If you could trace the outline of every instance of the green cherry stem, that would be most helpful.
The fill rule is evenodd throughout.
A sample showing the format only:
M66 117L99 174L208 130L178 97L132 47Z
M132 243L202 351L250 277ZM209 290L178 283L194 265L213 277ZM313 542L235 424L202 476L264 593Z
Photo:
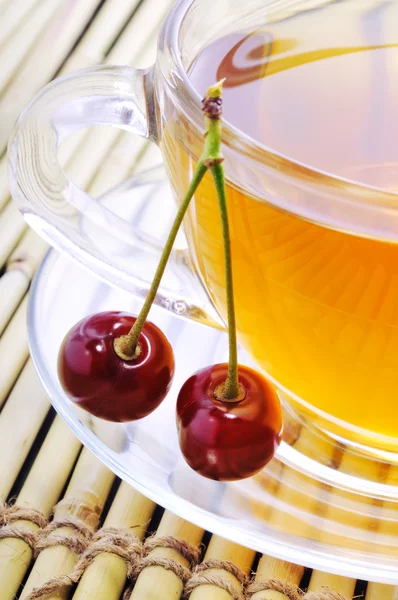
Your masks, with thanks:
M234 301L233 280L230 237L224 177L224 170L222 164L216 164L211 170L216 188L220 211L223 234L226 287L227 308L228 328L229 350L228 375L223 390L223 398L230 401L242 399L242 388L239 383L238 374L238 359L236 329L236 322Z
M144 303L138 316L133 326L128 334L115 339L114 344L114 348L117 355L124 360L131 360L140 355L140 348L138 340L147 319L148 314L155 298L169 258L178 232L191 200L207 169L203 160L200 160L196 167L195 171L187 192L179 208L163 250L153 279Z
M191 200L208 169L218 161L220 141L220 126L219 121L214 119L210 114L213 107L220 103L222 81L209 88L203 100L203 109L205 117L205 137L204 150L197 164L187 191L181 203L162 252L154 277L141 310L134 324L129 333L114 340L114 350L119 357L124 360L132 360L140 355L139 338L158 290L177 235L188 208Z
M244 391L239 383L238 374L238 362L235 309L234 302L233 277L230 234L225 185L224 168L222 164L223 160L221 152L221 127L222 105L221 99L222 85L222 81L218 84L219 100L219 110L215 112L211 118L215 122L211 128L214 132L213 149L213 159L212 163L207 163L211 171L215 186L219 205L222 228L224 251L226 292L229 345L229 352L228 373L227 378L221 390L216 390L216 395L227 401L236 401L241 400L244 396Z

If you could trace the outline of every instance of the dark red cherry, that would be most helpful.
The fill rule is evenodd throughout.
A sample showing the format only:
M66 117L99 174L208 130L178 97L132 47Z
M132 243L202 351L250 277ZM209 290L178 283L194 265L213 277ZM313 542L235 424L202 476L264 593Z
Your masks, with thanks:
M228 369L228 364L218 364L200 370L186 381L179 394L177 402L177 425L181 450L189 466L201 475L214 480L229 481L247 478L259 472L272 458L281 440L282 426L282 414L279 399L276 392L269 382L258 372L246 366L239 366L239 381L245 391L245 396L241 401L233 402L218 400L215 395L215 390L226 381Z
M157 408L166 395L170 387L174 372L174 358L172 349L167 339L160 329L150 322L146 322L139 339L141 351L139 356L131 360L123 360L116 354L113 343L116 338L129 332L137 318L124 312L103 312L85 318L75 325L66 336L60 348L58 359L58 374L62 386L72 401L95 416L111 421L122 422L137 420L147 415Z

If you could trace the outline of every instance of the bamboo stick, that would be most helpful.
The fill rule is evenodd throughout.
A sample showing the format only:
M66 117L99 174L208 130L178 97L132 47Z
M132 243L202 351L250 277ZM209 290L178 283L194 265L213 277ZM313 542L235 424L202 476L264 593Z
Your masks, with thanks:
M106 3L94 20L84 37L63 67L62 73L68 72L102 62L108 48L113 42L119 31L124 25L126 16L138 5L139 0L115 0ZM9 198L6 170L6 158L4 155L0 161L0 210L4 207ZM48 78L56 71L55 67L43 73L37 83L31 80L31 72L29 79L31 93L23 95L26 99L25 103L29 100L29 96L46 83ZM79 144L79 136L72 136L72 143L67 156L72 156ZM42 58L39 58L40 54L46 54L42 44L36 53L38 62L41 66ZM51 1L52 8L59 7L59 3ZM33 65L32 72L36 72L34 61L30 61ZM69 35L73 36L76 32L70 29ZM23 88L23 79L18 84ZM45 63L48 57L43 57ZM62 11L58 10L57 16ZM90 3L86 7L90 9ZM67 51L67 43L64 47Z
M17 499L18 506L30 508L42 512L45 517L49 516L65 485L81 447L80 442L59 417L57 416L47 435ZM0 540L0 577L2 593L1 600L13 600L26 574L32 559L32 550L23 540L12 538ZM20 520L12 524L16 527L21 527L34 531L39 528L32 522Z
M256 572L255 581L262 581L271 579L275 579L284 584L299 586L301 580L304 572L304 567L263 555L261 558ZM263 590L255 593L250 596L250 600L289 600L288 596L276 590Z
M0 47L4 44L9 42L10 36L23 25L27 17L30 21L32 17L33 10L36 4L38 4L39 0L25 0L21 1L12 2L6 9L2 11L1 19L0 40Z
M159 149L156 145L152 143L148 143L143 149L142 153L139 157L135 165L134 169L135 173L142 172L155 166L162 162L162 158L161 153Z
M0 337L12 316L16 308L28 289L30 281L27 275L22 269L17 268L13 268L6 271L0 279L0 297L1 301L0 310Z
M6 267L6 271L0 279L0 297L1 301L0 316L0 335L1 335L27 290L31 280L39 264L48 248L47 243L32 230L28 229L9 259Z
M154 62L156 54L156 37L165 13L171 4L171 0L146 0L139 8L128 26L105 60L106 64L132 64L136 67L147 66ZM77 138L79 142L79 153L74 152L76 146L73 142L63 150L63 159L68 158L66 170L72 181L81 187L86 188L94 181L97 173L103 171L109 174L111 168L107 168L107 155L123 137L117 128L98 128L87 131L85 136ZM139 155L146 142L138 137L134 141L133 151L130 155L129 164L134 163L135 157ZM81 161L82 153L87 160ZM130 43L134 39L134 46ZM109 183L106 187L110 187Z
M121 65L130 64L137 68L150 65L154 62L156 54L156 37L165 13L171 4L171 0L146 0L139 8L130 22L105 59L105 64L114 65ZM95 175L95 171L102 169L102 163L108 151L122 134L116 129L103 130L99 131L91 130L84 135L84 146L82 138L78 140L80 152L84 152L87 157L86 165L82 166L81 161L76 160L75 151L76 147L74 142L63 156L73 160L68 167L68 172L73 181L77 181L80 186L87 187ZM102 32L102 25L100 21L93 31L93 38L100 36ZM145 142L138 137L136 142L137 152L141 149ZM133 45L130 41L135 40ZM67 67L71 67L68 62Z
M266 470L260 473L255 479L261 490L259 498L257 495L248 495L244 501L248 504L248 508L255 517L265 523L269 523L273 517L272 513L274 509L272 501L268 502L268 498L272 498L276 497L279 488L279 484L282 478L284 471L284 465L278 461L274 461L267 466Z
M65 170L69 178L78 186L83 189L88 189L97 172L104 171L104 175L109 172L107 162L107 157L108 153L117 140L119 135L119 130L112 128L92 128L83 132L79 140L79 152L73 152L71 157L66 155L74 148L66 145L63 153L67 161ZM133 161L145 142L139 137L132 137L130 134L131 146L131 158Z
M369 582L367 588L365 600L397 600L398 596L398 586L389 585L373 582ZM378 530L378 533L385 534L394 539L397 535L397 523L386 520L380 523ZM380 480L389 485L397 485L398 481L398 465L390 465L385 478L381 476ZM383 548L381 545L380 551L382 554ZM394 511L397 508L394 502ZM397 550L395 546L395 551Z
M7 157L6 152L0 159L0 218L1 220L2 210L6 205L10 197L10 194L8 185L7 174Z
M322 511L322 487L319 485L319 495L312 493L310 498L306 493L307 483L306 476L275 461L268 468L267 472L258 476L257 481L264 488L277 499L275 506L265 505L264 501L258 503L255 497L249 496L249 500L257 517L288 534L293 533L310 538L316 534L311 518L305 520L288 508L293 506L307 515L318 514ZM264 555L259 562L255 580L260 581L266 579L278 579L283 583L299 584L305 567L294 565L285 561ZM328 441L305 429L292 432L292 443L297 450L310 457L321 456L324 463L329 463L335 460L336 449ZM263 590L251 594L254 600L286 600L287 596L276 590Z
M311 520L305 520L289 511L288 507L293 506L298 509L302 508L305 515L318 514L322 511L322 487L319 485L319 496L312 494L310 498L305 492L307 480L306 476L289 467L284 466L281 475L281 484L274 490L279 506L277 510L269 510L265 507L263 511L266 520L270 525L279 529L288 534L294 534L311 538L317 535ZM260 560L256 576L256 580L275 578L285 583L299 584L304 570L303 566L293 565L288 562L264 555ZM306 429L301 429L299 436L294 443L294 448L310 457L317 457L322 456L323 461L327 463L335 460L336 449L330 442ZM287 596L278 591L268 590L257 592L252 596L253 600L286 600ZM283 502L286 502L287 510L282 510Z
M85 188L95 181L96 174L104 172L101 178L102 182L110 179L109 175L112 171L112 166L104 169L103 162L107 166L107 154L118 141L123 139L123 135L116 129L111 128L107 129L102 128L79 133L64 142L61 152L62 162L67 164L66 170L70 178L79 186ZM106 64L124 64L128 62L138 67L148 65L154 61L156 53L156 37L165 13L171 4L171 0L161 0L162 7L158 0L147 0L139 9L119 40L109 54L106 60ZM128 163L129 167L122 169L122 173L119 179L113 176L111 182L99 184L96 189L103 189L121 181L124 175L135 161L146 142L137 137L133 142L132 137L125 134L124 140L130 139L130 152L122 152ZM91 47L101 34L104 18L95 21L88 47ZM77 61L68 61L65 71L77 67ZM88 50L83 48L81 56L83 60ZM130 43L133 38L134 46ZM155 22L152 15L156 15ZM86 160L81 160L84 155Z
M336 533L332 522L346 523L349 527L354 527L365 532L371 530L372 524L365 511L360 510L359 502L365 506L372 504L372 499L365 496L357 498L358 510L345 511L341 508L346 498L350 498L349 494L343 490L335 490L329 494L328 501L324 518L331 522L331 526L328 530L324 530L320 538L326 542L340 544L342 543L342 537ZM351 598L354 592L356 584L356 578L344 577L318 571L313 571L310 582L309 591L317 592L324 586L329 587L334 590L347 597ZM346 473L356 475L359 473L368 475L369 479L377 480L381 467L380 463L368 459L361 456L345 452L342 457L339 469ZM351 541L343 532L345 545ZM356 544L355 539L352 543Z
M29 277L31 279L48 249L47 243L37 234L32 229L28 229L22 238L20 242L10 257L9 261L9 269L15 268L16 266L23 267L26 273Z
M153 63L156 56L156 36L168 10L173 5L173 0L145 0L139 7L132 20L130 21L122 35L109 54L106 61L109 64L117 64L121 65L126 64L126 56L128 64L132 64L135 67L148 67Z
M79 45L65 64L62 70L62 74L84 67L88 67L94 64L98 64L104 61L109 47L116 41L120 30L125 26L126 11L133 12L139 4L139 0L116 0L111 3L107 2L97 16ZM72 161L77 152L80 158L84 152L83 145L89 134L86 129L75 133L64 140L61 145L59 151L60 161L74 182L85 188L92 177L93 171L100 167L102 154L94 143L91 152L87 149L84 163L85 167L80 167L80 161L74 163L72 167L67 167L68 161ZM89 165L94 157L95 163L90 169ZM108 64L112 64L112 53L111 60ZM97 131L96 138L100 137Z
M122 132L116 140L115 144L113 145L105 158L104 165L96 170L91 180L88 191L93 197L98 197L108 190L125 180L128 176L136 163L145 144L142 139L137 136L132 136Z
M107 64L124 64L127 56L131 55L131 39L135 39L135 47L140 49L134 51L130 61L136 64L143 63L149 64L155 58L155 44L157 32L166 11L171 5L170 0L162 0L162 6L159 12L159 0L148 0L140 6L131 23L127 28L120 40L112 50L107 59ZM72 163L68 166L67 170L72 180L82 187L86 187L105 158L110 146L115 143L119 135L118 130L110 129L105 132L91 131L85 135L75 136L70 143L66 143L62 152L64 161L72 156L74 157ZM137 139L136 143L137 155L145 142ZM95 28L92 35L92 39L97 39L99 29ZM0 170L0 191L4 185L1 180L4 176ZM160 15L153 26L153 14ZM148 33L147 23L151 23L153 30ZM79 152L76 156L76 144L79 144ZM82 153L86 154L86 160L82 160ZM71 63L67 66L75 67L76 63ZM15 245L15 239L12 235L12 239ZM140 48L145 47L144 53ZM1 244L0 246L0 259L1 257ZM148 44L149 39L152 43Z
M321 591L323 587L329 588L347 598L351 599L354 593L356 584L356 579L341 576L319 571L313 571L308 589L309 592L317 592Z
M71 516L79 519L94 528L98 525L98 520L114 479L114 475L87 449L83 449L64 497L64 501L55 507L54 520L58 520ZM64 546L60 545L44 549L37 558L20 597L21 600L27 596L31 591L54 577L69 573L75 565L78 557L75 553ZM57 536L69 536L75 532L71 527L62 527L56 530ZM68 590L64 589L53 598L67 598Z
M29 352L28 346L26 322L27 308L27 296L18 308L5 331L0 339L0 363L1 367L0 374L0 406L3 405L22 368L28 357Z
M231 562L248 575L255 556L255 552L242 546L213 535L211 539L204 558L204 562L214 559ZM190 595L190 600L231 600L230 594L225 590L215 585L203 584L194 589ZM230 582L236 591L241 591L242 587L235 575L223 569L213 568L205 571L206 575L214 575Z
M22 236L23 233L26 228L25 222L14 202L10 201L3 210L0 215L0 268L2 267Z
M349 544L351 540L347 538L345 529L340 534L335 526L333 526L334 521L356 529L365 533L373 529L373 524L369 513L373 503L372 498L358 494L354 499L351 493L336 488L328 493L326 511L324 517L326 521L330 521L331 525L328 529L324 529L321 540L332 544L341 544L343 539L344 544ZM370 480L377 481L383 468L382 464L356 454L344 452L339 468L342 472L356 476L360 473L362 477L365 476ZM358 542L353 538L352 542L355 546ZM348 504L348 509L343 508L345 504ZM362 543L366 544L366 537Z
M0 16L5 13L6 8L7 10L7 5L9 5L12 0L0 0Z
M48 250L48 246L42 238L31 229L28 229L22 238L20 242L10 257L9 262L10 264L9 269L15 268L15 262L17 262L20 267L22 262L26 272L29 276L31 278L42 260L46 251Z
M23 370L16 383L0 416L0 456L8 459L0 461L0 502L5 501L16 479L24 461L50 407L48 399L36 374L32 361L29 360Z
M103 6L76 49L66 62L63 71L67 72L71 72L79 68L83 65L87 66L100 64L104 61L110 46L115 43L122 29L124 28L129 17L138 6L140 0L112 0Z
M17 117L36 91L46 84L57 70L84 28L98 4L99 0L84 0L84 2L63 2L59 5L54 17L42 33L21 67L14 76L12 83L7 89L0 100L0 113L2 117L2 127L0 131L0 153L5 149L10 132Z
M397 600L398 596L398 586L384 584L372 582L368 582L367 591L366 590L365 600Z
M125 586L127 573L127 567L123 559L113 554L104 554L96 557L94 561L85 571L74 595L72 600L119 600ZM103 527L129 528L141 540L144 535L156 505L151 501L125 483L122 483L115 498Z
M138 577L131 596L131 600L177 600L181 595L183 589L183 585L179 578L172 572L160 566L149 566L142 571ZM162 518L156 533L156 537L168 536L172 536L186 541L194 546L199 545L203 535L203 530L166 511ZM167 559L173 559L185 567L189 566L188 561L176 550L169 548L156 548L151 551L149 556Z
M81 448L81 443L75 435L58 415L54 421L48 433L32 466L18 497L18 504L39 510L48 517L59 498L74 465Z
M287 534L298 535L312 539L318 535L310 516L318 514L322 508L322 486L319 486L319 496L313 494L309 497L306 491L308 487L308 477L292 468L284 466L282 477L282 483L276 492L279 509L272 512L269 519L271 526L278 528ZM308 430L303 429L293 447L311 457L322 456L325 462L330 462L334 459L335 449L328 441ZM297 510L302 509L303 515L290 510L293 505ZM286 502L286 510L282 509ZM306 519L302 518L306 515Z
M22 22L17 22L18 27L6 44L0 50L0 63L2 67L0 74L0 93L2 93L10 82L14 73L27 54L33 46L39 36L56 11L58 4L52 0L41 0L29 14L28 19ZM3 28L3 20L1 20L0 39L0 45L5 32ZM16 2L14 7L25 7L25 2Z

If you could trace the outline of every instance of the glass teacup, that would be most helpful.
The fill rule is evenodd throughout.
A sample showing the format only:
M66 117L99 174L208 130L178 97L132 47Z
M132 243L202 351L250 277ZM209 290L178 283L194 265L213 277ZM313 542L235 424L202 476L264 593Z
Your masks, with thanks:
M394 398L398 385L398 205L393 148L363 163L360 157L340 171L330 157L330 169L305 162L259 142L241 131L226 119L223 139L229 204L239 341L277 386L293 418L358 449L395 460L398 449L398 409ZM160 145L171 185L177 202L185 191L202 146L203 128L199 93L188 76L191 67L208 44L231 33L263 28L277 37L279 29L297 31L295 42L283 48L284 73L304 67L303 54L321 66L336 58L351 83L338 92L343 95L369 91L370 97L364 95L339 150L342 154L352 139L361 135L365 122L357 113L369 111L374 60L393 65L398 36L391 23L398 23L398 12L395 3L358 0L331 1L211 0L178 0L166 20L160 36L158 58L152 69L140 71L124 67L100 67L63 77L44 89L22 113L10 143L10 176L12 193L30 224L58 248L65 250L102 277L134 291L151 277L141 266L130 272L120 255L129 256L136 231L130 224L73 185L60 167L56 149L64 137L76 129L93 125L111 125L147 137ZM186 226L191 270L201 281L218 314L225 317L225 297L220 227L212 182L207 178L196 195ZM182 293L179 286L167 308L204 321L213 321L192 305L184 264ZM285 116L269 103L266 117L275 121L275 130L282 136ZM306 18L317 25L316 36L302 25ZM322 132L319 153L331 142ZM141 243L151 254L151 242L142 238ZM394 67L381 80L386 86ZM266 58L272 66L272 52ZM269 79L281 76L277 70ZM112 250L117 239L118 252Z

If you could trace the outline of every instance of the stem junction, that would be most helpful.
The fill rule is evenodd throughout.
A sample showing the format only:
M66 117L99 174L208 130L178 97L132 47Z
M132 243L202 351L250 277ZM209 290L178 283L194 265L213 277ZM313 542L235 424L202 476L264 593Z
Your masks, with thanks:
M209 88L203 100L203 109L205 121L205 139L204 150L197 164L188 189L181 203L164 247L160 260L143 306L134 324L129 333L114 340L114 348L117 355L124 360L133 360L139 357L141 351L139 341L141 333L156 295L168 261L178 232L191 201L206 172L210 170L214 181L220 212L224 249L227 310L229 343L229 354L228 373L226 381L215 389L214 395L217 399L228 402L237 402L243 400L245 396L245 391L238 379L238 364L232 266L230 233L229 227L225 183L221 142L222 91L223 79Z

